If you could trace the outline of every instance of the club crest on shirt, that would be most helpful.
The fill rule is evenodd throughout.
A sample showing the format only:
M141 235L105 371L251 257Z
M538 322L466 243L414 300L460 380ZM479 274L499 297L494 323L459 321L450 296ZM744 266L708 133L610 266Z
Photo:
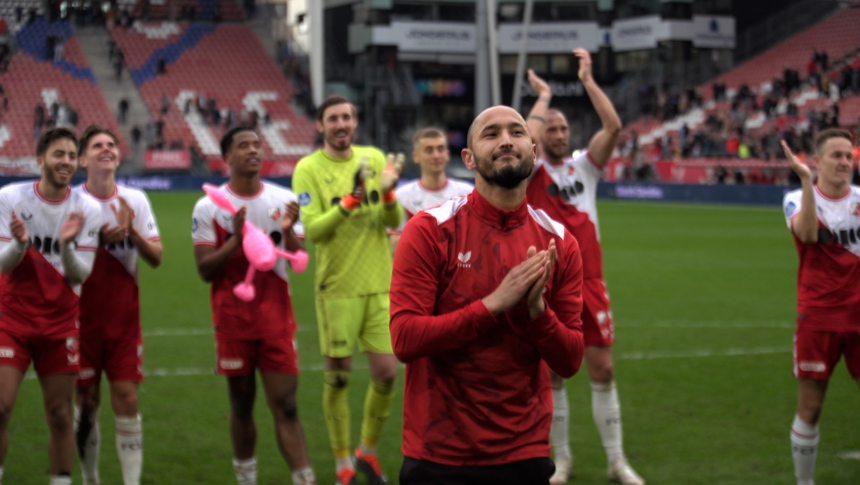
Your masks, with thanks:
M568 175L570 176L574 174L576 170L575 167L576 166L570 165L568 168Z
M270 207L267 209L268 215L268 217L275 221L279 219L281 216L281 212L279 208L277 207Z
M851 212L854 217L860 216L860 202L854 202L851 207Z

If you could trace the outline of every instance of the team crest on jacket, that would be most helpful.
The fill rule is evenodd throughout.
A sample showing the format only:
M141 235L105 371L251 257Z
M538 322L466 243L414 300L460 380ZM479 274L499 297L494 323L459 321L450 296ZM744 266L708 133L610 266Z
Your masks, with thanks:
M860 216L860 202L854 202L851 207L851 212L854 217Z
M268 216L273 220L278 220L281 216L281 212L279 208L277 207L269 207L268 210Z

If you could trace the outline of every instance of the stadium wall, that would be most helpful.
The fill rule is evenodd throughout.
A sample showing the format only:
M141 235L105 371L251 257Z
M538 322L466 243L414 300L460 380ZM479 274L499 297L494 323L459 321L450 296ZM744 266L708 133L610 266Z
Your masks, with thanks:
M766 205L781 205L784 194L795 187L759 185L701 185L679 184L601 182L598 186L598 197L604 199L629 200L641 200L725 204ZM217 185L226 182L228 178L221 176L133 176L125 177L119 176L116 181L121 184L145 190L180 191L202 191L203 182ZM28 179L20 177L0 177L0 186ZM291 178L267 178L266 180L288 187L291 185ZM72 182L76 185L83 182L84 178L77 178Z

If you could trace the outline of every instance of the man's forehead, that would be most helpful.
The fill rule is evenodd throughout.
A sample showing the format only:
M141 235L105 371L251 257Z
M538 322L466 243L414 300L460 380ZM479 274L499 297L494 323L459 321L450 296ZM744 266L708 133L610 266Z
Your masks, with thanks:
M502 106L498 106L487 109L478 116L477 125L480 128L490 125L504 125L517 124L524 125L525 123L520 114L511 108Z
M48 148L48 152L62 151L66 152L67 151L75 152L76 148L75 144L71 139L67 138L61 138L51 142Z
M335 105L330 106L325 110L324 117L328 117L334 115L341 115L345 113L352 114L352 108L350 104L346 103L340 103Z

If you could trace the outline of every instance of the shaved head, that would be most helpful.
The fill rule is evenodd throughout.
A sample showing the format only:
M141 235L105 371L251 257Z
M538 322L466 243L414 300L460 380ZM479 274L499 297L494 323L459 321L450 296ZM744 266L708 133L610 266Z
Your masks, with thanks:
M526 122L518 112L509 106L497 105L486 109L479 114L471 124L467 133L467 148L471 149L473 142L473 136L477 128L486 124L486 119L496 114L507 112L513 113L517 117L524 127L526 126Z

